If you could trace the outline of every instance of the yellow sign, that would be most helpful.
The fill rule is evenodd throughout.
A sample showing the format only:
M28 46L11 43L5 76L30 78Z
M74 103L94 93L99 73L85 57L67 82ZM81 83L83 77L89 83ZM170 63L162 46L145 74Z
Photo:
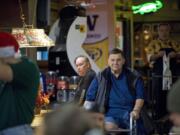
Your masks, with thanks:
M104 10L98 11L87 11L87 18L88 30L86 39L84 44L83 45L84 50L88 53L88 54L95 62L100 69L102 69L106 67L107 66L108 52L109 48L108 37L108 28L107 11L103 9Z
M108 38L105 39L105 40L92 44L84 44L83 47L92 59L93 59L100 69L102 69L107 66L108 52Z

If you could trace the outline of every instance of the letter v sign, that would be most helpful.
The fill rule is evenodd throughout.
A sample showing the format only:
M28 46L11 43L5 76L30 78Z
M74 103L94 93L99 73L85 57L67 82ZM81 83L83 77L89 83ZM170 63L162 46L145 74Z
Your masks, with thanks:
M87 21L88 27L90 31L94 31L97 19L99 16L100 15L91 15L93 16L88 15L87 17Z

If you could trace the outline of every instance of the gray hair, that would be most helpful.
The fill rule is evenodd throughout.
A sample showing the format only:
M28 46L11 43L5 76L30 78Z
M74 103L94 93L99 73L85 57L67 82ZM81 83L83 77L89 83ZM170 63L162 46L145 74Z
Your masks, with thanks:
M44 121L45 128L44 129L44 135L83 135L94 127L92 120L91 120L86 111L73 104L72 105L68 105L62 106L58 109L46 115Z
M84 58L84 60L88 63L90 63L89 59L87 59L89 58L83 55L81 55L77 56L74 60L75 65L76 64L76 60L79 58Z

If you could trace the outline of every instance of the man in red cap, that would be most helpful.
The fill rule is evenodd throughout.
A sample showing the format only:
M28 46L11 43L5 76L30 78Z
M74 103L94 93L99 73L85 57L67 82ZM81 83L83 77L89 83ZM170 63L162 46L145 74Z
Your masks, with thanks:
M33 118L34 113L35 101L37 94L39 83L39 71L36 65L29 59L25 57L20 57L20 55L16 55L18 52L19 47L18 43L12 35L8 33L2 32L0 32L0 106L1 110L0 115L0 135L32 135L32 130L30 126L31 123Z

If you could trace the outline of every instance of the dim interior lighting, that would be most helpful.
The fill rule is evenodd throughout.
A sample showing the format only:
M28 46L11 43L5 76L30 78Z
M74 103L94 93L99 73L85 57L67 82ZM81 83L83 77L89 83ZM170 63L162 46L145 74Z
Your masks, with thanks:
M132 6L132 9L134 14L138 14L138 13L142 15L146 13L155 12L159 9L163 7L163 3L159 0L155 0L154 2L150 2L144 3L140 5L134 6Z
M143 32L144 34L148 34L149 33L148 30L144 30Z
M145 35L144 38L146 40L147 40L151 37L149 35Z
M139 40L140 36L139 38L139 35L136 35L135 38L137 40Z

